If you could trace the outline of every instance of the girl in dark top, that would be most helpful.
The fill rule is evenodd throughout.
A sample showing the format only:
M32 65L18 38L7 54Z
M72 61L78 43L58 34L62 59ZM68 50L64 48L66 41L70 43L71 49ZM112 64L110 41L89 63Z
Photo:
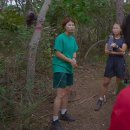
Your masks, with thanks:
M111 43L110 42L110 37L105 46L105 53L108 54L108 59L106 65L104 76L104 78L102 90L101 94L96 104L95 111L101 110L100 109L101 107L104 102L106 102L106 96L105 96L109 85L112 77L116 76L117 87L119 82L119 81L123 79L124 75L125 63L123 56L124 55L127 48L127 46L124 40L124 39L121 34L122 30L121 31L121 26L119 24L115 23L113 26L112 31L113 35L113 39Z

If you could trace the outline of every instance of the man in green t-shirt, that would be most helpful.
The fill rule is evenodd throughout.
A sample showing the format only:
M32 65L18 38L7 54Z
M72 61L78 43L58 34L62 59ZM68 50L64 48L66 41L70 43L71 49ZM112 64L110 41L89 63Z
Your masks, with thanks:
M51 130L64 130L59 121L59 119L66 121L75 121L75 119L70 116L67 111L68 97L68 96L71 91L71 87L73 84L73 68L77 67L76 57L76 53L78 49L78 47L74 35L73 37L73 33L75 28L75 23L71 18L67 18L63 21L62 25L65 30L65 32L61 34L56 38L54 48L55 52L55 56L53 58L53 88L56 88L57 92L56 97L54 101L53 119L52 123ZM60 118L59 115L59 111L60 113Z

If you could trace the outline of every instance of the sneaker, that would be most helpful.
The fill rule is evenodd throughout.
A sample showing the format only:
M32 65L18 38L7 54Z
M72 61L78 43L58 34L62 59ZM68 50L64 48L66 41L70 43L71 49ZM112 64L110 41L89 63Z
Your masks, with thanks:
M58 121L60 120L55 120L57 121L52 121L51 128L50 130L66 130L60 125L62 124Z
M74 120L73 116L72 118L66 111L65 114L60 114L60 119L66 121L72 122L76 120L75 118Z
M97 104L96 102L96 106L94 110L97 111L99 111L103 104L103 100L98 99Z

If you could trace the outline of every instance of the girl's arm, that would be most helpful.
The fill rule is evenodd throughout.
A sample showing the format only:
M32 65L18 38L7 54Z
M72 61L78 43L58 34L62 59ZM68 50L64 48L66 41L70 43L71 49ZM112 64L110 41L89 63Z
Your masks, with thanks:
M71 64L72 66L77 67L77 65L74 60L71 59L62 54L60 51L56 51L56 56L64 61L65 61Z
M118 55L124 55L126 53L124 52L115 52L113 51L109 54Z
M105 53L107 54L120 55L124 55L127 48L126 44L123 44L122 48L118 48L118 49L120 52L109 51L108 48L108 44L106 44L105 47Z
M118 51L123 52L125 52L127 48L127 46L128 45L124 44L123 43L122 48L118 47Z
M71 59L62 54L60 51L56 51L56 56L61 59L65 61L70 63L71 61Z
M72 55L74 56L72 57L76 59L77 55L76 56L76 52Z
M112 52L108 50L108 44L106 42L105 47L105 54L110 54Z
M76 51L73 55L73 62L74 60L76 64L77 62L76 58L77 56Z

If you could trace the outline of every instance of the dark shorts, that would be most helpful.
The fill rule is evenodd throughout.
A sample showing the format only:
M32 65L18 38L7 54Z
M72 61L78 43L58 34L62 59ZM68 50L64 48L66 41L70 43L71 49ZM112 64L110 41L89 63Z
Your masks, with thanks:
M73 84L73 74L65 73L61 72L57 72L53 74L53 88L65 88L69 86L72 86Z
M121 56L110 56L107 61L107 62L105 70L104 76L107 77L111 78L115 76L122 79L124 78L125 66L125 61L123 57Z

